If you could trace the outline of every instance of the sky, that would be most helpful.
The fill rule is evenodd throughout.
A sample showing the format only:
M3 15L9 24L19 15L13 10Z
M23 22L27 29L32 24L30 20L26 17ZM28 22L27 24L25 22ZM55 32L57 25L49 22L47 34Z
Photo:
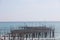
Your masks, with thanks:
M0 21L60 21L60 0L0 0Z

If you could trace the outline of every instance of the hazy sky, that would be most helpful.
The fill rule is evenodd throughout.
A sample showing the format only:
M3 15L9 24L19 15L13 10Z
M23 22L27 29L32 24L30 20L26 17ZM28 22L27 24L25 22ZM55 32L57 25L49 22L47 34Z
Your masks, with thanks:
M0 0L0 21L60 21L60 0Z

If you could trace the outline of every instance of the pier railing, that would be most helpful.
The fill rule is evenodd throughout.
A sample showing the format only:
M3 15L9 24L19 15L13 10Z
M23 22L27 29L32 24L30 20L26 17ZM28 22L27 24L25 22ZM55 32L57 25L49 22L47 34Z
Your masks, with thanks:
M16 37L15 38L11 37L0 37L0 40L2 39L3 40L60 40L60 38L22 38L18 37L20 38Z

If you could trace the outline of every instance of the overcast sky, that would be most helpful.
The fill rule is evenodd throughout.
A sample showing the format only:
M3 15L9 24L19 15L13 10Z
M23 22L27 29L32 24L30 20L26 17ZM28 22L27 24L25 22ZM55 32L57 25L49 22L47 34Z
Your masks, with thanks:
M60 0L0 0L0 21L60 21Z

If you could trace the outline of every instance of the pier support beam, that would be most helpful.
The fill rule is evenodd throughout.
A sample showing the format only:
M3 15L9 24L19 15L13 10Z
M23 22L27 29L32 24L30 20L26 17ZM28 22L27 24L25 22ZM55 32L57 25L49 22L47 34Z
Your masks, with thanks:
M10 33L9 35L9 40L10 40Z
M4 40L5 40L5 36L4 35Z

